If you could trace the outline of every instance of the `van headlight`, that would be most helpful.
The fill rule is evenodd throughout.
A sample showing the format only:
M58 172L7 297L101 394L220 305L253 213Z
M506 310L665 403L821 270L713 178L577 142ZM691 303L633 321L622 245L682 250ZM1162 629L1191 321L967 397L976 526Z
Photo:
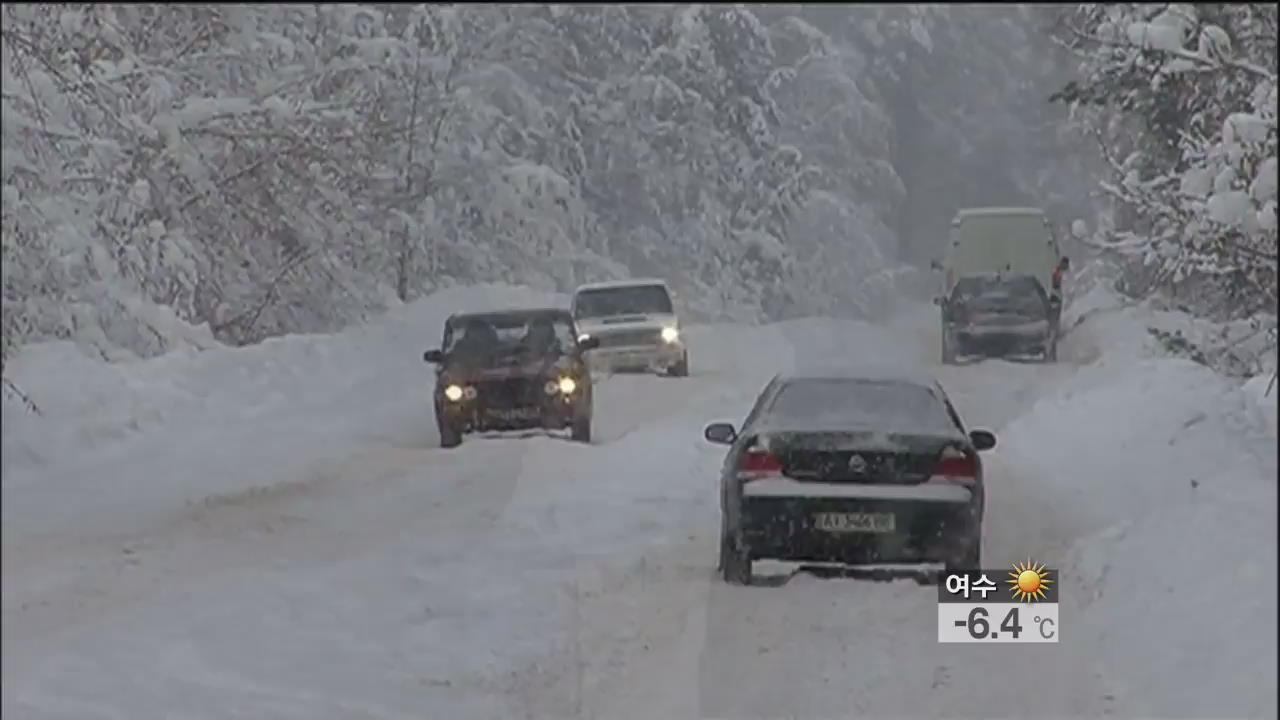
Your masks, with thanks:
M560 392L567 395L573 393L577 387L576 382L572 377L563 377L558 382L558 388Z
M664 327L661 332L661 336L664 341L668 343L673 343L677 341L679 337L679 331L674 327Z
M461 400L464 395L464 389L456 384L452 384L445 387L444 394L447 399L454 402Z
M583 342L591 337L589 333L580 333L577 339L579 343Z

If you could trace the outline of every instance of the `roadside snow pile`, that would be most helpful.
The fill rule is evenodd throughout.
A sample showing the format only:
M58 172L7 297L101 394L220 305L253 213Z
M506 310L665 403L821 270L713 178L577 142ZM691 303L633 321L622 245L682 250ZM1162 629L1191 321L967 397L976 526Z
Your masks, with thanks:
M1256 402L1274 435L1277 431L1277 426L1280 421L1280 408L1277 403L1280 398L1280 386L1276 385L1280 381L1274 371L1254 376L1242 386L1241 390Z
M1216 322L1195 317L1155 298L1139 302L1123 300L1101 280L1072 300L1064 312L1063 327L1079 351L1081 345L1088 345L1085 355L1100 357L1104 361L1176 356L1190 359L1227 375L1243 379L1265 374L1268 378L1277 368L1276 315L1261 314L1249 319L1226 322Z
M186 428L236 427L250 418L269 428L273 419L283 423L305 411L345 410L329 424L342 433L359 424L360 414L347 411L384 402L424 402L430 372L421 359L423 351L438 344L445 318L453 312L548 304L567 306L565 297L518 287L488 285L450 289L394 309L375 322L330 335L292 335L241 348L217 347L206 350L180 350L150 359L108 364L92 357L72 342L41 343L25 347L6 363L6 374L39 408L40 414L30 413L16 398L5 397L3 407L3 457L5 486L22 481L22 468L45 463L64 463L74 456L109 447L149 429L171 442L180 437L165 431ZM271 444L271 439L257 438L256 445Z
M1256 378L1247 388L1188 359L1161 357L1146 329L1153 319L1176 320L1175 314L1133 308L1094 316L1079 329L1103 351L1099 361L1078 370L1003 432L1001 445L1028 471L1018 492L1036 495L1057 516L1040 521L1068 528L1075 541L1043 559L1061 568L1064 614L1073 629L1062 643L1097 648L1098 672L1129 682L1117 690L1117 714L1220 716L1222 706L1249 707L1248 717L1275 717L1276 610L1277 472L1275 405L1260 404Z

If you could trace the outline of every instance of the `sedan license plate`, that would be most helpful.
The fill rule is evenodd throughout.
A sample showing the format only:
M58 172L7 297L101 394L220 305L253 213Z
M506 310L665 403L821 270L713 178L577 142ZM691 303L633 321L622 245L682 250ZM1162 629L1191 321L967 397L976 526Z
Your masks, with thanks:
M891 533L895 531L895 516L890 513L819 513L814 516L816 529L829 532L852 532Z
M540 411L536 408L516 408L514 409L495 409L488 411L493 415L499 418L510 420L521 419L534 419L540 415Z

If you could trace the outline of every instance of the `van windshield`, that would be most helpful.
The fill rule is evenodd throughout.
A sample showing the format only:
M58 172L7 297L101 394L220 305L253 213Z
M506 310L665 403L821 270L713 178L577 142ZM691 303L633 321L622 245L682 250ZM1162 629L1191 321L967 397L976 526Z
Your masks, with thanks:
M575 301L575 318L588 318L632 314L673 314L673 308L671 300L665 288L660 285L643 285L579 291Z

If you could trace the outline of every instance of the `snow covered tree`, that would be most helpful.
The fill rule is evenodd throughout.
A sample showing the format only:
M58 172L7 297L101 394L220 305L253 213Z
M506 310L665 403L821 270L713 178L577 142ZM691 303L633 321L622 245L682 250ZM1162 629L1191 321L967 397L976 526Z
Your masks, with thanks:
M1277 301L1276 124L1277 10L1273 4L1092 4L1073 7L1061 17L1055 36L1080 57L1079 77L1054 96L1071 106L1076 121L1097 141L1112 176L1100 186L1115 210L1091 240L1094 244L1128 259L1128 288L1135 293L1163 292L1173 295L1190 308L1216 316L1229 317L1273 312Z
M288 329L321 327L328 308L285 292L291 288L317 288L316 275L332 275L335 234L352 220L340 195L347 164L340 159L352 136L353 111L335 104L308 102L307 92L334 80L327 58L306 40L324 41L328 31L302 9L266 29L276 10L263 7L149 6L5 6L5 157L40 159L42 173L18 163L5 167L6 208L14 218L43 219L32 231L44 241L18 247L18 266L39 267L58 257L65 273L54 296L22 292L26 306L54 308L42 335L76 336L108 353L126 347L149 355L181 342L205 343L209 337L192 326L206 324L225 339L247 342ZM306 277L286 282L305 265Z
M775 63L767 33L752 13L742 8L693 6L675 9L656 7L573 7L557 12L552 21L566 44L557 62L563 83L575 87L574 115L585 162L583 196L600 216L599 230L609 234L608 253L638 274L666 274L686 297L706 299L701 312L754 318L790 304L785 220L805 192L814 170L796 149L781 145L775 132L779 120L769 84ZM581 63L589 55L602 60L591 67Z
M1040 205L1064 223L1091 208L1091 152L1080 152L1082 141L1060 130L1067 111L1045 100L1063 73L1058 53L1045 52L1042 9L1019 6L814 6L757 8L756 13L767 20L779 63L774 92L782 111L780 136L823 171L812 187L809 204L795 213L789 243L798 250L797 269L823 289L811 311L873 315L891 309L904 292L923 297L936 283L923 268L942 251L951 218L958 208L976 205Z
M977 52L991 38L1022 37L945 6L913 8L423 4L282 5L5 5L0 59L3 81L0 175L3 192L3 352L34 338L75 338L109 358L214 342L251 343L280 333L329 330L453 282L510 281L566 289L578 282L630 275L667 276L696 314L751 319L811 313L869 314L887 306L903 273L899 241L907 200L950 214L933 186L907 178L935 177L962 188L974 168L953 151L955 136L990 127L985 141L1022 126L1026 109L1003 110L1005 75L987 79L964 109L966 94L942 92L964 76L952 68L976 63L976 77L1015 64L1004 50ZM1070 184L1053 185L1049 143L1016 157L1015 184L1049 194ZM913 83L920 107L908 109L893 92L903 82ZM910 154L935 134L930 153Z

